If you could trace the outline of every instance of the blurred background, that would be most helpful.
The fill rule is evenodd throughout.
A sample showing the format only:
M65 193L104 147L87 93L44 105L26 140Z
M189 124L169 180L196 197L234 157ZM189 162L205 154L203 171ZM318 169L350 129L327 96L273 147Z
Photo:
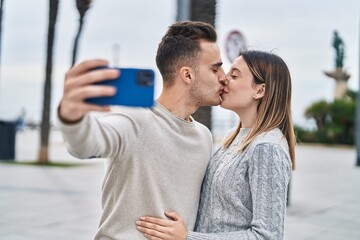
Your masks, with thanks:
M293 94L292 98L293 118L300 143L313 143L312 145L300 144L298 148L299 169L295 174L290 193L289 222L295 223L288 228L289 239L360 239L360 233L354 228L342 229L340 233L329 232L321 237L321 230L335 228L341 219L344 226L359 223L360 207L355 199L359 199L359 172L356 161L355 136L355 120L357 93L359 88L360 4L358 0L331 1L239 0L161 0L153 1L137 0L127 1L105 0L100 1L10 0L1 0L0 103L0 154L11 157L1 159L17 162L39 162L47 164L66 163L62 166L80 163L66 152L60 135L54 126L56 108L62 95L64 74L72 65L76 52L76 62L91 58L103 58L109 60L113 66L153 68L156 72L156 96L160 93L162 81L155 64L156 48L168 26L177 20L205 20L214 24L218 33L218 42L222 55L225 71L231 66L229 56L240 47L273 52L282 57L288 65L292 74ZM13 205L11 196L30 196L28 191L20 192L35 173L27 173L28 169L20 171L20 165L17 170L3 163L0 167L0 179L5 170L8 177L0 183L0 199L8 199L0 207L0 215L7 213L8 221L0 219L0 239L10 239L11 234L15 234L13 239L31 239L29 235L17 235L13 232L19 231L13 211L19 206ZM236 125L238 119L231 113L218 107L200 110L197 118L211 128L216 145L228 129ZM341 216L334 215L331 222L326 214L324 219L315 218L320 227L312 227L305 225L309 214L327 209L338 204L353 207L343 211ZM91 189L84 194L90 206L98 205L102 166L101 161L94 160L99 164L85 175L97 174L93 186L82 186ZM326 192L324 187L337 173L330 176L319 174L330 161L336 170L345 167L344 173L333 180L335 184L341 182L339 188L332 184L332 191ZM60 194L77 198L81 193L80 189L65 190L72 185L66 183ZM59 188L36 175L45 185L35 189L31 194ZM99 212L95 207L94 220L81 230L90 237ZM320 202L331 199L336 192L347 197L336 202ZM311 190L306 184L315 182L325 183ZM318 205L305 205L315 197L320 197ZM46 239L43 228L33 238ZM59 174L60 183L71 170ZM344 194L344 185L351 189L352 195ZM230 33L240 33L235 40L229 38ZM351 183L342 181L345 177L352 176ZM24 171L20 180L13 174ZM31 225L30 221L22 223L23 229ZM59 204L61 198L54 197L54 204ZM81 31L79 35L79 20L83 21ZM326 155L329 162L321 162ZM319 143L334 144L338 145L319 145ZM303 190L310 195L303 197ZM21 186L15 186L17 180ZM314 166L320 167L315 172ZM77 36L77 46L74 51Z
M319 100L333 100L335 81L322 74L324 70L332 70L334 66L335 52L332 46L333 31L337 30L345 44L345 54L344 67L351 76L348 82L349 89L358 90L359 16L360 2L355 0L335 1L320 0L315 2L310 0L291 2L283 0L267 1L263 0L245 1L217 0L215 24L219 37L219 42L223 55L224 66L227 70L230 65L225 49L226 38L230 31L237 30L243 34L248 48L270 51L280 55L287 63L292 73L293 85L293 111L295 123L306 126L309 122L304 116L305 109L312 103ZM15 119L24 111L26 121L41 123L43 92L45 74L49 1L43 0L30 1L24 0L5 0L2 19L2 36L0 94L0 119L8 120ZM90 58L104 58L119 66L148 67L156 69L155 56L158 43L170 24L177 19L177 0L159 0L149 3L142 0L124 1L104 0L93 2L84 19L84 25L78 48L78 61ZM74 1L68 0L59 2L53 50L53 60L51 100L52 120L62 92L64 74L71 65L74 39L77 32L79 15ZM161 78L157 73L157 90L161 89ZM221 116L228 115L222 112Z

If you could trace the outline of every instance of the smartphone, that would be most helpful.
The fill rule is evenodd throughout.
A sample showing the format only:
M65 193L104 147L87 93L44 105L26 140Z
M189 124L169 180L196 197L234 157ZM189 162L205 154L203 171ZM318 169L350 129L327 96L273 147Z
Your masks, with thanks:
M150 69L126 68L114 68L120 70L120 76L116 79L110 80L106 80L95 84L102 85L114 86L117 90L114 96L97 97L85 99L86 101L93 104L102 105L119 105L135 107L150 107L154 105L154 71Z

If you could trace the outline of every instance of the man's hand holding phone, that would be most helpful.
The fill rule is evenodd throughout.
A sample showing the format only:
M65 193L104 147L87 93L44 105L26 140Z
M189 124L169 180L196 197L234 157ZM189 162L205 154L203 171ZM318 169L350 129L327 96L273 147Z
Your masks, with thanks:
M87 60L75 66L68 71L65 77L64 92L59 108L59 116L62 121L72 123L79 121L87 113L91 111L98 111L102 112L110 110L110 105L121 105L137 107L149 107L153 105L154 89L154 72L149 69L137 69L133 68L119 69L106 67L109 63L104 60Z
M65 76L64 90L63 97L60 103L59 110L59 118L65 122L76 122L82 119L85 114L91 111L98 111L102 112L111 110L109 106L101 106L85 102L85 99L93 97L104 96L113 96L116 92L116 88L111 86L93 85L104 80L115 79L121 74L117 69L102 69L94 71L92 70L95 68L103 67L108 65L108 61L97 59L95 60L90 60L79 63L81 64L76 65L67 72Z

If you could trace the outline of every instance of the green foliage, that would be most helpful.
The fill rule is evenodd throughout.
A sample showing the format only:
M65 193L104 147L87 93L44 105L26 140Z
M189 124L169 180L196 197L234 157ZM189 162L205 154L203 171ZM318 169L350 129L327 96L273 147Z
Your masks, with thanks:
M323 143L330 144L345 144L352 145L354 144L355 130L355 118L356 106L357 92L352 91L348 91L346 95L343 99L338 99L332 102L320 101L314 103L307 108L305 112L305 117L308 119L313 119L316 124L316 130L307 130L298 126L295 127L295 132L298 139L301 142Z
M329 112L330 104L325 101L314 102L310 107L308 107L305 112L305 117L308 119L312 118L315 120L317 127L319 131L323 131L325 127L327 118L327 113Z
M14 165L29 166L48 167L56 167L67 168L85 166L89 166L89 164L78 163L64 162L49 162L43 163L36 161L35 162L33 161L30 162L26 161L0 161L0 166L1 164Z

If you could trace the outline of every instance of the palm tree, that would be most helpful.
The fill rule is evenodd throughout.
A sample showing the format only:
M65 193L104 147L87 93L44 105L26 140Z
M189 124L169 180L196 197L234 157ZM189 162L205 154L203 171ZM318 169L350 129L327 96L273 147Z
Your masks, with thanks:
M190 4L190 20L207 22L214 26L215 26L216 10L216 0L192 0ZM211 130L211 109L210 105L205 107L200 107L193 115L194 118L198 121L202 123L206 126Z
M71 66L73 66L75 64L77 55L78 42L82 31L84 20L85 15L87 11L90 7L92 0L76 0L76 5L80 16L79 20L79 24L78 31L75 38L74 43L73 51L72 56L72 62Z
M55 28L57 17L58 10L59 0L49 0L49 23L48 27L47 48L47 54L45 76L44 94L43 105L42 117L41 130L41 144L38 157L39 163L44 164L48 163L48 147L50 128L50 116L51 94L51 85L53 58L53 50L55 35Z
M191 3L191 20L196 21L202 21L207 22L214 26L215 26L216 12L216 0L192 0Z

